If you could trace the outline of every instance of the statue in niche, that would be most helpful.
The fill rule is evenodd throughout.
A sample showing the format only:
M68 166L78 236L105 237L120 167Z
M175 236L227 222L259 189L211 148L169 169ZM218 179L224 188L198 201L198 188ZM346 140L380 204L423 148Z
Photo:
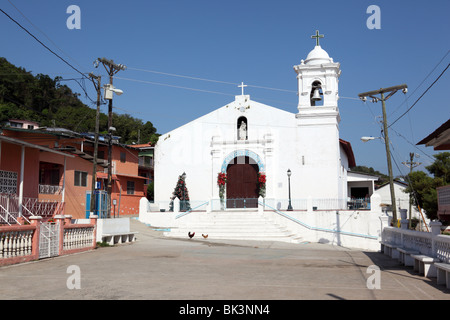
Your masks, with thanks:
M238 139L241 140L246 140L247 138L247 130L245 120L244 122L242 119L241 124L239 128L239 135Z

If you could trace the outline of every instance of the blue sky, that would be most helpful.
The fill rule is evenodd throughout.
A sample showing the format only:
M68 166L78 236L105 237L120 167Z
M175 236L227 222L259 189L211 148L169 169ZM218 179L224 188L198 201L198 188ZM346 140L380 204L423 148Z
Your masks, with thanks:
M233 101L241 91L237 86L242 81L248 85L245 91L253 100L295 113L297 109L296 76L293 67L313 49L315 42L311 37L317 29L325 36L320 43L333 59L341 64L339 111L341 115L340 138L351 142L358 165L365 165L387 173L385 149L380 140L362 143L361 136L380 136L381 103L363 103L357 99L358 93L405 83L409 88L408 94L396 93L387 103L388 122L392 123L408 109L450 63L450 0L411 1L349 0L345 1L241 0L216 1L212 0L119 1L53 0L1 0L0 7L54 51L82 72L93 72L107 79L104 67L94 68L93 61L102 56L129 67L115 76L114 85L124 91L123 95L114 97L114 112L129 114L144 121L151 121L160 133L165 133ZM409 112L394 124L389 131L392 144L395 174L409 172L400 162L408 160L410 152L419 153L422 170L432 162L433 148L414 145L450 118L449 98L450 78L448 70ZM81 76L38 43L0 12L1 56L35 74L43 73L68 79ZM66 22L70 15L66 11L69 5L77 5L81 10L81 29L67 29ZM371 15L365 12L371 4L380 7L381 29L369 29L365 23ZM93 99L96 95L92 83L85 81L86 90ZM68 80L68 85L76 92L83 93L77 83ZM83 102L94 107L82 94ZM209 79L217 82L198 80L193 78ZM102 106L102 112L107 112L107 106ZM174 74L192 77L175 77Z

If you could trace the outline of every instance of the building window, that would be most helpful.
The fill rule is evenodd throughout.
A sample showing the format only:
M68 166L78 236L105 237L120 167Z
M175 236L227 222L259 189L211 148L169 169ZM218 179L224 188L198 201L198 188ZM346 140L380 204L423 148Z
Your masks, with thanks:
M124 152L120 152L120 162L125 163L126 161L126 153Z
M127 194L130 195L134 195L135 187L135 182L133 181L127 181Z
M87 177L88 173L87 172L79 171L75 171L74 180L74 184L75 186L79 186L86 187L87 185Z
M7 194L15 194L17 191L17 187L18 173L16 172L6 171L0 170L0 193Z

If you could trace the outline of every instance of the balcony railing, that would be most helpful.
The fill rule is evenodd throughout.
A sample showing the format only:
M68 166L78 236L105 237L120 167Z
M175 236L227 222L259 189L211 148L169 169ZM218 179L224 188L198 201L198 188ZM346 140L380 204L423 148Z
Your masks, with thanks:
M154 163L153 158L147 157L139 157L139 166L142 167L148 168L152 168L154 167Z
M29 223L28 217L33 216L40 216L44 218L49 218L59 214L63 214L64 210L64 203L59 201L39 200L39 199L23 197L22 202L22 217ZM17 195L5 194L0 194L0 224L20 224L19 220L20 214L20 207L19 198Z
M62 190L62 186L56 185L47 185L39 184L39 194L61 194Z

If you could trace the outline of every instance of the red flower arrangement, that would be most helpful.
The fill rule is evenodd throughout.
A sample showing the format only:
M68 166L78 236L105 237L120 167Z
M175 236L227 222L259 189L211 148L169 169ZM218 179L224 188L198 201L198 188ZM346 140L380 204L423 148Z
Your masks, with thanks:
M219 172L221 173L218 174L218 178L217 182L219 186L223 186L225 185L227 181L227 177L226 173Z
M227 177L226 173L221 172L218 174L217 183L219 187L219 196L222 202L224 201L225 191L225 186L227 181Z
M264 198L266 194L266 175L264 173L260 172L258 173L259 191L259 195Z
M266 182L266 175L263 173L259 173L258 176L259 174L258 180L260 184L265 184Z

